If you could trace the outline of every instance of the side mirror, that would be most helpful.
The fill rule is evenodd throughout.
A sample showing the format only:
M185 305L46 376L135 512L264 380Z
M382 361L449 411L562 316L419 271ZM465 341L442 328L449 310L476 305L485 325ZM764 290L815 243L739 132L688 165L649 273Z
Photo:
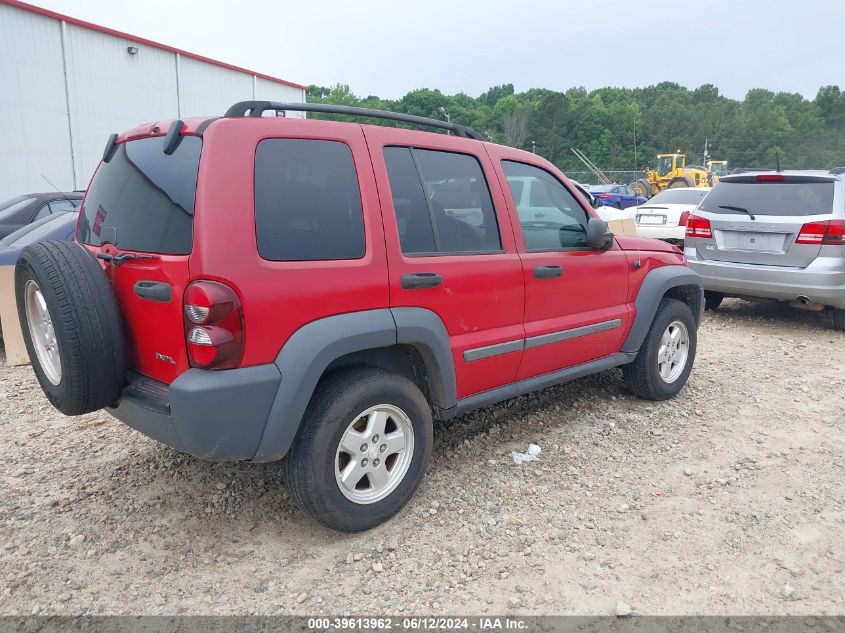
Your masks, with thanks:
M604 205L601 199L593 196L592 201L592 207L597 209L602 207Z
M608 250L613 245L613 235L609 230L606 222L598 218L590 218L586 228L586 242L589 247L599 250Z

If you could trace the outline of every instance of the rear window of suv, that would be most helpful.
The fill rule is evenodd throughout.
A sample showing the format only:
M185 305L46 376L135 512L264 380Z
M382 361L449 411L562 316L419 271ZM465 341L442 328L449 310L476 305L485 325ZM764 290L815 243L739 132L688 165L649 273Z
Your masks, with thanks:
M798 181L770 182L719 182L705 198L699 207L701 211L720 214L737 214L735 210L723 208L725 206L741 207L755 214L773 216L806 216L832 213L834 189L834 182L829 182L803 179Z
M255 214L258 252L266 260L290 261L360 259L365 253L363 214L356 170L350 148L342 142L304 139L266 139L258 144L255 161Z
M190 253L192 248L193 221L197 176L202 142L199 137L185 135L172 155L163 154L164 137L144 138L120 144L111 160L100 165L88 191L78 229L78 237L81 242L96 246L111 242L117 249L177 255Z

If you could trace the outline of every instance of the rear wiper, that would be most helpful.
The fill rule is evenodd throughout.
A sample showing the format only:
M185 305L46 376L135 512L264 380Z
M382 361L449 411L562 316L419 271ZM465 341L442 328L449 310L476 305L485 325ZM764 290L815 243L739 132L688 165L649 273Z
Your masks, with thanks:
M150 255L124 252L114 255L105 252L101 252L96 255L97 258L111 263L116 266L120 266L128 260L143 259L154 259L156 256Z
M719 207L724 209L736 211L748 214L751 220L756 220L755 216L747 209L742 207L726 205L718 205Z

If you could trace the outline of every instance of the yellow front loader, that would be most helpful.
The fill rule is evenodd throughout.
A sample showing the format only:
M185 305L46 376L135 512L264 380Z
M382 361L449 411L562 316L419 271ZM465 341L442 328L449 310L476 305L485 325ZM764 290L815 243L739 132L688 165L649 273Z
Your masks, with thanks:
M699 166L686 166L686 155L677 150L674 154L657 154L657 170L646 168L644 177L633 182L629 185L639 194L650 198L666 188L686 187L705 187L710 186L709 172L704 168Z

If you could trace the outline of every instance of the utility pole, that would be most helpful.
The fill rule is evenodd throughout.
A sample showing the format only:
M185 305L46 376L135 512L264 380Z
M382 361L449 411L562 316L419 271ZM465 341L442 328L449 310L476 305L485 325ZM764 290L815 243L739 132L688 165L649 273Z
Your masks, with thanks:
M636 129L636 121L634 118L633 127L634 152L634 169L638 171L637 152Z

